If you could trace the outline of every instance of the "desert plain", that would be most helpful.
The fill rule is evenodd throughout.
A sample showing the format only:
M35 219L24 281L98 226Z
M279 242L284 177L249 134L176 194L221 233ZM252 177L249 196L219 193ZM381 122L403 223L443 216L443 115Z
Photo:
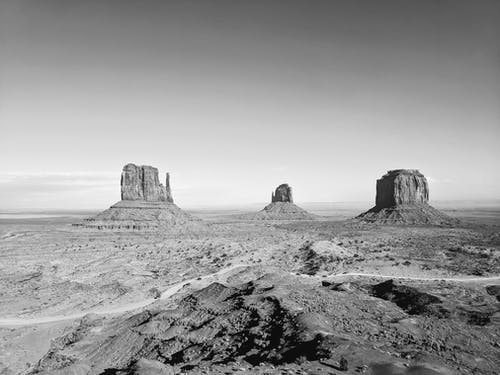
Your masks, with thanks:
M500 365L500 208L492 204L486 207L449 205L442 210L461 221L455 226L409 225L384 225L351 219L361 212L355 207L316 204L306 208L318 217L314 220L245 220L236 211L202 210L190 212L199 219L188 225L158 230L117 230L73 226L83 219L73 216L0 219L0 374L249 374L499 374Z

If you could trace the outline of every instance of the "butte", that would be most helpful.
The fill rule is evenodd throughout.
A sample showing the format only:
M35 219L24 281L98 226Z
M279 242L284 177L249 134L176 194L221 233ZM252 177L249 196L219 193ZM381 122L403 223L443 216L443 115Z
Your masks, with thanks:
M261 211L254 213L240 216L242 219L253 220L313 220L317 219L317 216L310 213L293 203L292 188L287 184L280 184L271 195L271 203L264 207Z
M130 164L124 165L121 176L121 200L106 210L76 226L101 229L147 229L178 228L187 227L191 224L198 224L199 219L193 217L182 210L174 203L170 187L170 177L168 172L166 175L165 186L159 182L158 169L151 166Z
M458 220L448 216L440 211L429 205L429 190L428 183L424 175L417 170L398 169L389 171L381 178L377 180L376 187L376 199L375 206L366 212L356 217L362 221L385 224L406 224L429 225L439 225L450 226L458 224Z

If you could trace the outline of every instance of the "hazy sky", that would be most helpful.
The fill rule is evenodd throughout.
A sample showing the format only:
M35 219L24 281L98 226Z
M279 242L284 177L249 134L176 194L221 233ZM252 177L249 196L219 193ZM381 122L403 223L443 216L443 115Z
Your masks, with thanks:
M175 201L183 207L269 201L271 190L282 181L292 184L297 202L326 201L374 201L375 180L391 168L418 168L430 179L431 199L500 199L500 0L420 0L366 1L180 0L0 0L0 208L101 208L118 201L121 166L129 162L154 165L163 173L170 170Z

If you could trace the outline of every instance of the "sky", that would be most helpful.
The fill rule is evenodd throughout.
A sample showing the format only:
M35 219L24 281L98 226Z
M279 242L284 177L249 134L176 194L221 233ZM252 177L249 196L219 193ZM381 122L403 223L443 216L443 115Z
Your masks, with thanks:
M182 207L239 205L268 201L272 190L280 183L292 184L296 202L375 201L375 181L389 169L405 168L418 169L429 178L431 200L500 199L500 2L496 0L177 0L1 0L0 9L0 209L53 208L105 208L120 199L120 171L127 162L157 166L162 174L169 171L175 201Z

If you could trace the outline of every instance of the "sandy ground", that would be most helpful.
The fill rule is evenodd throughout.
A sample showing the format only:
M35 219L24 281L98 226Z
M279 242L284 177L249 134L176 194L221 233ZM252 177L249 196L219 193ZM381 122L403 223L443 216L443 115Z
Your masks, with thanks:
M400 278L414 285L441 293L448 293L460 283L460 293L470 294L486 285L500 285L500 216L491 211L475 213L469 209L456 215L467 220L460 228L412 227L391 227L368 225L342 220L338 217L308 222L250 222L234 221L228 216L208 213L208 229L193 233L148 233L87 230L71 227L71 218L0 220L0 374L16 374L25 372L35 364L49 348L51 340L72 327L85 315L99 313L106 319L164 301L175 300L180 296L216 281L232 284L269 274L286 274L299 278L304 285L318 285L322 280L378 282L388 278Z

